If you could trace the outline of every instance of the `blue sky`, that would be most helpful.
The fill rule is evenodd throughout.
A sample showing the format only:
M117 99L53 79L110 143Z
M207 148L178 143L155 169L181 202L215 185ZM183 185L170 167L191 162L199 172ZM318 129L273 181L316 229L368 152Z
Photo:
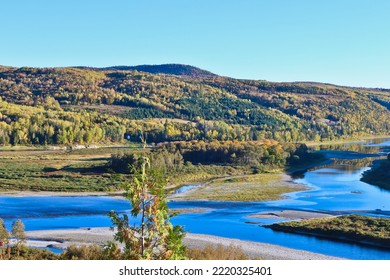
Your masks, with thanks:
M325 1L297 0L131 0L0 0L0 65L45 67L82 65L100 67L105 66L173 63L189 64L223 75L237 78L260 79L272 81L313 81L333 83L343 85L390 88L390 0L329 0Z

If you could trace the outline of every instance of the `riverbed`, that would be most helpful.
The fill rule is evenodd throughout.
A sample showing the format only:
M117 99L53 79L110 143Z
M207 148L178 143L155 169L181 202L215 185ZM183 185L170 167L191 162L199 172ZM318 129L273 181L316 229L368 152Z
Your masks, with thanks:
M180 208L202 208L208 210L200 213L184 213L172 218L172 223L184 226L185 230L191 233L205 234L251 241L262 242L339 257L353 259L390 259L390 250L383 250L377 248L301 235L277 232L262 227L262 225L283 221L280 217L255 218L250 216L259 213L276 211L299 210L339 215L351 213L385 217L390 217L390 192L360 181L361 174L371 167L367 166L368 159L383 155L388 151L390 145L389 138L375 143L359 143L354 145L360 145L358 153L353 146L353 157L346 144L336 150L323 150L318 152L326 152L336 159L333 163L306 171L300 178L295 178L296 182L309 186L310 190L289 193L287 199L267 202L226 202L204 201L174 201L167 203L171 209ZM108 227L112 225L106 214L111 210L115 210L121 213L128 213L130 207L127 201L120 197L96 196L77 196L73 197L53 196L26 196L22 197L8 196L1 196L0 201L0 215L5 221L8 228L15 219L22 219L27 230L67 229L95 227Z

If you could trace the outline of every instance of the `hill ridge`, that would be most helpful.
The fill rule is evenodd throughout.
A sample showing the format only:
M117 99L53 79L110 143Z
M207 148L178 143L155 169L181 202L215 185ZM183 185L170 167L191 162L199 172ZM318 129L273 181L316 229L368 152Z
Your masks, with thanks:
M206 77L219 76L206 70L190 65L175 63L168 63L166 64L147 64L131 66L122 65L105 67L101 67L97 68L93 67L77 66L73 68L97 70L104 71L110 70L113 71L133 71L146 72L152 74L163 74L183 76L194 77Z

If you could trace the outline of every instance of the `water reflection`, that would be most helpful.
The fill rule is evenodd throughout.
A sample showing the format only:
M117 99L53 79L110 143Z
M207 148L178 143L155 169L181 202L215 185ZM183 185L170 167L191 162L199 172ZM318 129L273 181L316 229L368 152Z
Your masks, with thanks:
M189 185L181 187L174 191L176 192L173 193L178 194L184 193L186 192L193 189L200 187L200 185L198 184L194 184L196 185Z

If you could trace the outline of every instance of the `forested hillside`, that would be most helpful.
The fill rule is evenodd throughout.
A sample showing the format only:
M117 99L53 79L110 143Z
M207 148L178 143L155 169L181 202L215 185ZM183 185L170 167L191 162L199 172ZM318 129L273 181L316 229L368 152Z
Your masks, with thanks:
M0 66L0 144L85 144L121 141L125 132L133 141L139 141L139 131L143 131L148 142L158 142L180 140L253 140L274 139L279 141L328 140L366 135L390 134L390 91L382 89L351 88L317 83L274 83L263 81L241 80L217 76L207 71L188 66L173 65L128 67L92 68L17 68ZM155 73L140 72L136 69Z

